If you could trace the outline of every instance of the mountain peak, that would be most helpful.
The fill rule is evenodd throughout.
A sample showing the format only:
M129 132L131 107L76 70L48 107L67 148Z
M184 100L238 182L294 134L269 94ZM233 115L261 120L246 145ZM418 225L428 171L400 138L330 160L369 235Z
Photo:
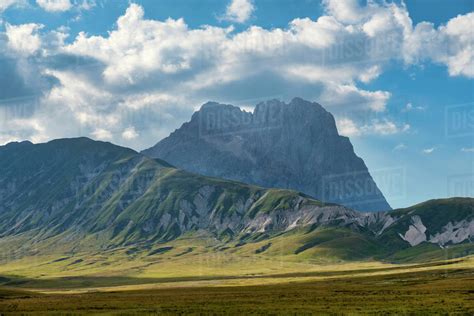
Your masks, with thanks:
M218 106L223 106L225 105L217 102L211 101L209 101L207 102L202 105L201 104L200 111L203 110L205 110L211 108L220 107Z
M102 151L121 151L125 153L137 153L134 150L129 148L120 146L107 141L94 140L87 137L83 136L79 137L55 139L43 144L35 144L38 145L45 145L53 147L62 148L70 148L76 150L85 150L89 149L89 151L97 150Z
M185 124L179 129L153 147L142 152L150 157L162 159L179 168L203 175L239 181L261 186L297 190L322 201L342 204L358 210L367 211L389 210L390 207L375 183L362 159L356 156L349 139L338 134L334 117L319 104L295 97L288 103L275 99L258 103L252 113L243 111L238 107L232 105L209 102L203 105L200 110L193 114L191 121ZM355 184L364 184L364 192L355 192Z
M22 141L18 142L19 141L13 141L8 143L3 146L5 147L9 147L24 146L28 146L33 145L33 143L27 140L26 141Z
M299 97L295 97L290 101L289 105L295 107L301 107L324 112L327 113L329 113L323 106L316 102L312 102L301 98Z

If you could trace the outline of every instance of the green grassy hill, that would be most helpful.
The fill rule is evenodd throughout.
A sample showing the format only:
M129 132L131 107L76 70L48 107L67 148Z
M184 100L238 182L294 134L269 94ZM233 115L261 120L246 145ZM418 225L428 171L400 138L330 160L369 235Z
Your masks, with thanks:
M148 158L130 149L85 138L55 140L45 144L15 143L0 147L0 247L3 251L1 262L6 263L31 257L50 256L71 269L81 266L86 270L93 268L95 264L104 264L103 260L89 261L88 257L97 258L103 253L133 261L145 262L171 254L184 258L205 253L282 258L297 261L332 262L370 260L383 260L392 262L434 260L448 256L464 256L471 253L474 215L474 199L458 198L428 201L409 208L374 214L363 214L335 204L324 204L305 195L291 190L267 189L237 182L201 176L180 170L163 161Z

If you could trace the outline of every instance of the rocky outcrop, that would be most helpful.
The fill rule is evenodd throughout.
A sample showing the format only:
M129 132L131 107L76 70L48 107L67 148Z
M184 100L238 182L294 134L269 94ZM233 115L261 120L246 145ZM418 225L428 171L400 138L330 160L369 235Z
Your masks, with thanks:
M399 232L399 236L404 240L408 242L411 246L415 246L427 240L425 233L427 229L426 228L423 224L420 217L418 216L413 216L412 219L412 225L410 225L408 231L403 235Z
M372 178L363 160L355 155L350 139L339 135L333 116L317 103L312 103L296 97L288 104L275 100L264 102L256 105L253 113L243 111L238 107L210 102L205 104L194 114L189 122L185 123L168 137L143 153L151 157L165 160L179 168L203 175L235 180L266 187L292 189L302 192L322 201L341 204L360 211L381 211L390 209L389 205Z
M460 243L466 241L472 242L472 239L474 239L474 220L463 220L454 224L450 222L442 228L440 232L439 232L430 237L429 242L439 244L439 245L454 244Z

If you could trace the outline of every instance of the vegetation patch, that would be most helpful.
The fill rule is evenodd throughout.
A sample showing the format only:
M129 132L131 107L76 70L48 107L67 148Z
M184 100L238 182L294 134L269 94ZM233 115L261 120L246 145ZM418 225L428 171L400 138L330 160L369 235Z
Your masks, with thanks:
M167 252L174 248L172 247L162 247L151 251L150 252L148 255L149 256L160 254L166 253Z
M256 250L255 251L256 254L259 254L264 252L269 248L271 247L272 243L268 243L264 245L263 246Z
M70 259L70 257L65 257L61 258L51 261L51 263L54 263L64 261Z
M184 251L175 255L175 257L179 257L192 252L194 248L190 247L188 248Z
M69 267L71 265L75 265L80 263L84 261L83 259L78 259L69 264Z

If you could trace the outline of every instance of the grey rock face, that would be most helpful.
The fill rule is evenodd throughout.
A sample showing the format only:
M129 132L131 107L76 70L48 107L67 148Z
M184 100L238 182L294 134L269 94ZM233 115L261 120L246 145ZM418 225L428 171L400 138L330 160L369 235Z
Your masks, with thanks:
M454 224L450 222L442 228L442 231L437 233L428 240L432 243L443 245L451 243L454 244L460 243L468 240L471 242L472 237L474 237L474 220L463 220L459 222Z
M322 201L341 204L362 211L379 211L391 209L389 205L373 180L363 160L356 155L348 137L339 136L333 116L318 104L295 98L288 104L275 100L264 102L257 105L253 113L246 112L235 106L209 102L205 104L192 117L190 122L185 123L168 137L143 153L151 157L165 160L179 168L204 175L240 181L266 187L292 189L302 192Z
M399 233L399 236L404 240L410 243L411 246L415 246L427 240L425 233L427 229L426 228L423 224L421 219L419 216L415 216L413 217L412 218L412 225L410 225L408 231L403 235Z

